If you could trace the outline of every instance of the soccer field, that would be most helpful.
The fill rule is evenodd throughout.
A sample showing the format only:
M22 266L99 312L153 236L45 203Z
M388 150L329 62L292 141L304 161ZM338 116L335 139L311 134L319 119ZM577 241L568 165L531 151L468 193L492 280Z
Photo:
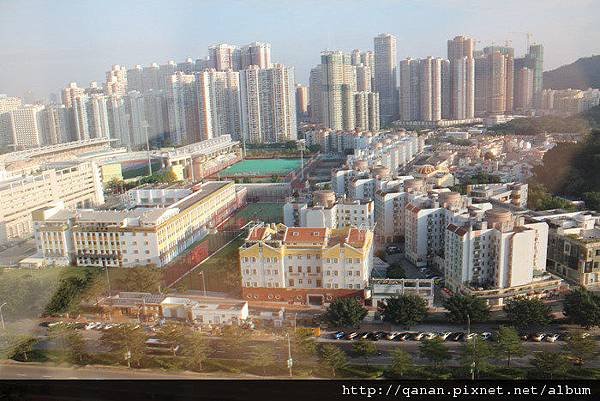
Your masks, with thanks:
M286 175L292 171L298 169L301 163L299 159L250 159L248 160L244 160L229 167L219 173L219 177L244 177L277 175L280 176Z

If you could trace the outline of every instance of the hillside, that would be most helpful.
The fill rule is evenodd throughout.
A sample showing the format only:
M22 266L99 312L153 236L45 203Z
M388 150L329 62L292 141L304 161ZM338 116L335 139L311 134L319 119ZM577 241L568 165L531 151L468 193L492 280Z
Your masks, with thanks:
M544 72L543 81L545 89L565 89L569 88L576 89L600 88L600 55L582 58L570 64L562 66L553 70Z
M492 131L503 134L509 134L532 135L548 132L549 133L588 133L591 129L600 128L600 106L596 106L584 112L570 117L547 116L539 117L517 118L506 123L497 125L491 128Z

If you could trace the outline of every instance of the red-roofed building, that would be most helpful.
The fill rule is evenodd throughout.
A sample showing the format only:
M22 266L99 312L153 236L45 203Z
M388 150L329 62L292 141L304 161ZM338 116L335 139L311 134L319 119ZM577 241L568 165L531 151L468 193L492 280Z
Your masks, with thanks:
M351 227L342 229L289 227L281 224L260 226L252 229L239 251L243 295L246 300L285 302L304 304L323 305L338 297L353 297L364 298L373 263L373 231Z

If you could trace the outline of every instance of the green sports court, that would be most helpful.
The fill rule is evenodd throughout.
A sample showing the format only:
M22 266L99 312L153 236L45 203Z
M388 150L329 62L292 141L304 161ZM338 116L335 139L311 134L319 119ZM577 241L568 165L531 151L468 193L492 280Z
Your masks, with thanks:
M275 175L280 176L284 176L295 170L299 169L301 164L300 159L248 159L237 163L225 169L219 173L219 177L265 177Z

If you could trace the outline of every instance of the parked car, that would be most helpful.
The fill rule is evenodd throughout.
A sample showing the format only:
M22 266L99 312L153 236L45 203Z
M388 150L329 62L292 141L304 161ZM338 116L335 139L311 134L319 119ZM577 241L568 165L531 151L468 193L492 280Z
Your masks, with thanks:
M391 332L387 334L386 337L387 340L393 340L401 333L397 332Z
M397 338L396 336L396 340L403 341L407 341L412 339L413 335L413 333L407 332L403 333L401 333Z
M438 337L445 341L450 337L452 333L450 332L441 332L443 333L438 333Z
M530 335L526 333L522 333L519 335L522 341L527 341L529 339Z
M553 343L558 340L559 336L559 334L555 334L557 333L553 334L549 334L545 336L544 340L548 342Z
M357 337L358 335L358 333L356 332L351 332L346 335L346 339L351 340Z
M391 254L400 252L400 248L399 247L394 245L391 245L387 247L386 250L388 254Z
M531 336L531 340L537 342L541 342L544 338L547 335L544 333L536 333Z
M343 338L345 335L346 334L342 331L339 331L334 333L333 337L338 340Z
M425 340L431 340L437 337L437 335L436 333L428 332L428 334L427 332L423 338Z
M463 341L464 337L465 337L465 333L461 332L456 332L451 335L451 340L456 342L459 341Z
M468 341L476 337L477 335L477 333L471 333L467 334L464 338L465 341Z
M483 340L487 340L486 341L491 339L492 335L492 333L488 332L483 332L479 334L481 335L479 336L481 336Z
M368 332L362 332L358 334L358 338L361 339L367 339L370 335L372 333Z
M426 334L425 332L420 332L415 335L414 335L413 339L416 341L420 341Z

